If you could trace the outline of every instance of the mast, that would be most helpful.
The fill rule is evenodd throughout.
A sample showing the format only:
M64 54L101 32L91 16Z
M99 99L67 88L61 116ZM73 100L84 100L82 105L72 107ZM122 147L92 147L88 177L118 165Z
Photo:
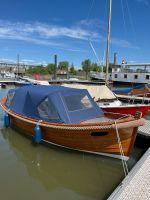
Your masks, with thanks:
M112 0L109 0L109 3L108 12L109 10L108 15L108 25L107 36L107 40L106 55L106 72L105 85L109 84L108 83L108 79L109 65L109 55L110 41L110 32L111 18L112 3Z
M19 53L17 56L17 77L19 77Z
M56 76L57 68L57 55L54 55L54 63L55 67L54 72L54 80L56 80Z

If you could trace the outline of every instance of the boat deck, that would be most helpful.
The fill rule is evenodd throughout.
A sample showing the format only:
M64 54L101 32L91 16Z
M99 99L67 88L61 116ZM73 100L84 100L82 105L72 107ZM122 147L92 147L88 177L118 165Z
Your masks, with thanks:
M131 95L122 95L116 94L116 96L119 100L131 102L135 102L146 103L150 103L150 98L144 97L140 97L135 95L129 96Z
M149 200L150 198L150 157L150 147L147 151L134 167L129 173L128 175L116 189L107 200Z

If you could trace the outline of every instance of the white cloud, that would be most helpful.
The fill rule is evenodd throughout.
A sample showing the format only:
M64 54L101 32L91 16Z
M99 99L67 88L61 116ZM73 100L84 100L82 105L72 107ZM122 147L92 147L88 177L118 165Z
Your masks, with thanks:
M65 41L64 39L70 38L71 39L82 40L86 41L90 38L94 41L98 42L99 41L106 42L106 38L101 34L96 29L92 28L92 24L99 25L103 23L98 24L98 21L95 19L89 21L83 20L70 27L60 26L49 24L51 25L37 22L33 23L25 23L15 22L17 23L6 21L0 20L0 39L18 40L36 44L55 47L55 48L69 51L86 52L85 48L84 50L83 50L79 48L71 48L68 44L64 42L59 42L61 41ZM129 41L116 39L112 38L112 43L119 46L123 47L132 48L139 48L134 46L129 42Z
M20 23L18 22L14 23L7 21L0 20L0 39L15 40L25 41L31 43L42 45L51 46L53 46L60 49L72 51L80 51L84 52L86 50L82 50L79 48L71 48L64 42L60 42L60 39L69 38L74 39L87 40L91 33L89 30L86 30L76 26L77 27L66 27L53 25L43 24L38 22L34 23ZM92 32L92 37L96 37L98 36L96 32Z
M27 59L23 59L20 61L25 62L32 63L36 61L34 60Z
M12 63L16 63L17 61L12 59L2 58L0 58L0 62L4 63L2 62Z
M67 37L81 39L85 40L91 35L91 31L87 30L81 28L76 26L74 27L67 27L52 25L45 24L39 23L13 23L4 21L0 21L0 36L4 38L4 37L13 38L13 36L16 40L17 36L19 39L24 37L25 39L30 36L42 39L49 39L59 37ZM97 33L93 31L92 33L96 38L97 34Z
M38 62L34 60L24 59L20 59L19 62L20 64L24 64L39 65L45 65L43 66L47 65L47 62L46 61ZM5 63L5 62L8 63L12 63L10 64L15 63L16 65L17 61L17 57L16 60L14 59L0 58L0 62Z
M94 19L86 20L84 19L80 21L77 23L77 26L90 27L88 28L94 27L99 29L100 30L106 30L107 28L107 24L105 22L98 19Z

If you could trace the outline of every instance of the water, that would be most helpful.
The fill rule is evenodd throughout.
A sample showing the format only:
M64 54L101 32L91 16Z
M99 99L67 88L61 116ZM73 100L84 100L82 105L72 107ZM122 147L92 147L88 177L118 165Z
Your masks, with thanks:
M124 177L124 175L121 161L116 159L108 158L101 156L79 153L75 151L66 150L52 146L48 146L42 145L36 146L27 138L10 128L3 128L3 111L0 109L0 180L0 199L5 200L11 199L12 200L34 200L32 199L41 200L67 200L65 199L74 200L102 200L107 198ZM145 150L135 147L129 160L128 163L129 168L132 168L144 151ZM7 90L1 89L0 94L1 97L7 93Z

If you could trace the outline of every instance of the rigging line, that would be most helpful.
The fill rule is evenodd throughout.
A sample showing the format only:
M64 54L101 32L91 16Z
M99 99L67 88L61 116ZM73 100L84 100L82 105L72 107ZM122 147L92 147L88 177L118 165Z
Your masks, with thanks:
M87 22L89 22L89 20L91 13L95 0L92 0L91 5L88 12L86 19ZM91 37L92 36L88 36L88 41Z
M128 11L129 19L133 33L133 36L136 36L136 34L133 22L131 12L129 6L128 1L126 0L127 9ZM133 37L135 41L135 39L137 37Z
M109 1L105 1L104 12L104 20L106 17L106 15L107 11L106 13L107 9L107 2Z
M93 7L94 3L95 0L92 0L92 2L87 15L86 20L89 21L89 16L90 18L91 11Z
M125 16L123 6L123 1L121 0L121 6L122 10L123 18L124 27L125 35L128 35L126 33L126 29Z
M128 172L128 167L126 161L124 159L125 155L124 157L124 154L121 142L118 129L116 121L114 121L115 125L115 126L117 137L118 142L121 156L122 164L123 164L123 168L125 176L127 176L127 175L129 171Z
M89 22L89 20L91 13L94 3L95 0L92 0L90 7L88 11L87 18L86 16L86 21ZM90 39L90 36L88 36L88 39Z
M100 61L96 52L95 48L93 46L91 41L89 39L89 43L93 51L93 53L94 53L99 65L100 65Z

